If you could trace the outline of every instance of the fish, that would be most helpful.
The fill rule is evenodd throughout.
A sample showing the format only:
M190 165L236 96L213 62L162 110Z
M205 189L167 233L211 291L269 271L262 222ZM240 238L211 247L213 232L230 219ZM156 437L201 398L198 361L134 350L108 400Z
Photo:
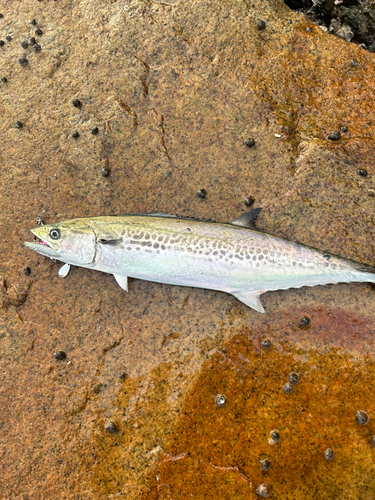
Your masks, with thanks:
M265 312L259 297L265 292L310 286L354 282L366 282L375 283L375 267L344 258L327 252L260 231L254 224L262 208L257 208L245 213L228 223L220 223L164 213L132 214L80 218L39 226L30 230L34 235L34 242L25 242L25 246L43 255L65 263L58 273L63 277L67 276L72 265L112 274L121 288L128 292L128 277L162 283L216 290L230 294L249 307L261 313Z

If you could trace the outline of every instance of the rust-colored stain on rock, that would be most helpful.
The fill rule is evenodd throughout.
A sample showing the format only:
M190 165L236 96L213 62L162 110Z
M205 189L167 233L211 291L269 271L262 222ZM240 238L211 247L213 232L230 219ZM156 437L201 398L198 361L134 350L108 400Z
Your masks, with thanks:
M206 362L182 409L177 428L155 468L151 492L144 498L256 498L255 490L261 483L267 483L274 499L317 498L321 499L348 498L372 499L375 489L374 447L370 441L375 432L374 420L363 426L355 420L358 410L374 415L375 406L372 396L372 383L375 373L373 350L360 357L347 354L334 345L336 340L343 345L367 342L374 334L369 322L341 312L314 311L312 325L307 334L290 324L291 316L280 318L271 317L269 321L277 325L277 331L251 330L245 328L243 332L234 336ZM282 390L292 372L297 381L289 395ZM307 335L314 340L316 347L301 348L301 339ZM215 404L215 395L225 395L225 402L222 407ZM265 336L271 341L271 346L265 349L260 346ZM331 447L335 457L328 461L324 454ZM269 459L269 471L263 471L260 462ZM273 441L271 433L276 430L279 434L279 441Z

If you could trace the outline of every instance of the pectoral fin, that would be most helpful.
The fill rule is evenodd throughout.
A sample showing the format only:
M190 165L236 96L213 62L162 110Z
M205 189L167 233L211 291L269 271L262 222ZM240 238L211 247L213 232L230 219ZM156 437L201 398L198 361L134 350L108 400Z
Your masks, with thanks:
M239 300L251 308L252 308L261 313L265 313L265 311L262 305L260 300L260 296L262 292L256 291L255 292L233 293L231 294L234 296Z
M114 276L117 282L121 288L128 292L128 277L120 274L114 274Z
M66 263L60 268L58 272L59 276L63 278L67 276L70 270L70 264Z

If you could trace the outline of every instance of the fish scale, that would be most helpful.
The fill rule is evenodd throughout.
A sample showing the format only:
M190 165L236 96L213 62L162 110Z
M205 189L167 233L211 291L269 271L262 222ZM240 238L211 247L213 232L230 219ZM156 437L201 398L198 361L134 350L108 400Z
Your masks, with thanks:
M165 214L132 214L120 216L105 216L71 220L42 226L32 229L33 234L42 240L42 244L25 242L26 246L42 254L66 262L59 275L67 276L71 264L113 274L122 289L128 290L128 277L171 284L219 290L233 295L246 304L260 312L265 312L258 297L264 292L306 286L324 285L330 283L360 281L375 282L374 267L346 259L329 253L256 230L254 222L261 209L255 209L226 224L172 216Z

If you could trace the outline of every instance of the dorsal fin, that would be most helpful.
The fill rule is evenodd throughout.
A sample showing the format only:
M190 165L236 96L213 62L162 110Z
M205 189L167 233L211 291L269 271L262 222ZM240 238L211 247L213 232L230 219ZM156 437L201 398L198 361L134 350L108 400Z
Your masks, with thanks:
M245 213L244 213L229 223L238 226L240 226L252 229L257 229L255 225L255 221L257 218L262 209L263 208L257 208Z

